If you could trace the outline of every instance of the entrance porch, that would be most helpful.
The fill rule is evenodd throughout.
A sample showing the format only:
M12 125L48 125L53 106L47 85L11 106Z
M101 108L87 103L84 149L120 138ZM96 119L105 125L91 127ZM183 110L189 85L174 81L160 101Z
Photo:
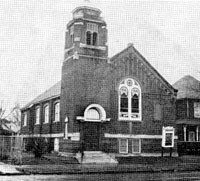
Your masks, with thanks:
M187 124L178 124L178 143L177 145L178 153L180 156L183 155L200 155L200 126L198 122L198 124L194 124L194 122L190 121L188 121Z

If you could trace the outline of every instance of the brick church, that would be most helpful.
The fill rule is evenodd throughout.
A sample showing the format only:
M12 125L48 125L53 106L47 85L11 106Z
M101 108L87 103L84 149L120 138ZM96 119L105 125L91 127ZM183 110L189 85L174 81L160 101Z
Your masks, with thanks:
M62 77L60 81L22 108L22 118L21 133L25 138L36 137L43 137L49 139L53 144L55 151L76 153L80 149L80 145L83 144L86 151L101 151L109 153L124 154L137 154L161 152L162 130L162 126L168 126L175 127L175 101L177 92L139 52L130 44L122 51L108 59L107 32L107 28L106 23L101 16L101 11L96 8L82 6L76 8L73 12L73 18L67 25L65 44L64 59L62 67Z

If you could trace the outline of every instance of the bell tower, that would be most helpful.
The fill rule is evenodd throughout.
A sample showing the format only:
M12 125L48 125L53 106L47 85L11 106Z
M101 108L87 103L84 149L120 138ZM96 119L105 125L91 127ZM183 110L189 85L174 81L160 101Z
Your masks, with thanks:
M101 11L96 8L85 6L81 6L74 9L73 13L73 18L67 25L65 42L65 46L64 59L62 67L61 89L60 104L61 119L64 124L68 124L68 133L72 135L76 134L80 136L80 120L77 120L77 116L83 115L83 112L89 104L94 103L99 103L96 95L101 89L104 84L104 70L109 67L107 56L108 56L107 37L107 31L106 24L101 15ZM67 117L68 122L64 123L64 121ZM70 139L70 141L73 141L73 135ZM80 137L74 138L78 140Z
M65 52L64 61L66 61L71 58L75 59L79 59L81 57L96 58L107 59L108 52L108 48L106 44L107 42L107 33L106 24L102 17L101 16L101 12L99 9L85 6L80 6L73 10L72 15L73 13L73 18L67 25L66 37L65 42Z

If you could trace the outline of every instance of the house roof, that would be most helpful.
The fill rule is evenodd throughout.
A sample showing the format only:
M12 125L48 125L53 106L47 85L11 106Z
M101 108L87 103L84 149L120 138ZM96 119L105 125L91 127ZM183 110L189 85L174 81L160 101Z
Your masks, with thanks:
M23 107L22 109L25 109L33 105L34 104L36 104L42 101L43 101L47 100L51 98L60 96L61 88L61 81L59 81L47 90L38 96L30 102Z
M200 81L189 75L187 75L185 76L179 80L174 84L173 83L174 88L178 89L177 99L182 99L186 98L193 99L200 99Z

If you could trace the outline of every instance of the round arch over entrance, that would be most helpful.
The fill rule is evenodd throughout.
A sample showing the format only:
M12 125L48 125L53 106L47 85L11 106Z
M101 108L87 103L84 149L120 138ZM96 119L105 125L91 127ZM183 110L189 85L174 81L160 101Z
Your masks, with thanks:
M101 105L97 104L92 104L90 105L86 108L84 112L84 116L83 117L79 116L78 115L77 119L80 120L91 122L99 122L110 121L110 119L108 118L106 118L106 112L105 110Z
M84 114L85 121L98 121L105 120L106 118L106 113L104 109L101 105L97 104L92 104L90 105L85 109Z
M80 136L81 141L84 146L84 150L91 151L100 151L101 147L100 149L101 138L103 135L102 129L102 125L101 123L108 121L110 121L110 118L106 118L106 112L104 108L101 105L97 104L92 104L87 107L86 108L84 112L84 116L79 116L78 115L77 120L80 120L80 132L81 138Z

